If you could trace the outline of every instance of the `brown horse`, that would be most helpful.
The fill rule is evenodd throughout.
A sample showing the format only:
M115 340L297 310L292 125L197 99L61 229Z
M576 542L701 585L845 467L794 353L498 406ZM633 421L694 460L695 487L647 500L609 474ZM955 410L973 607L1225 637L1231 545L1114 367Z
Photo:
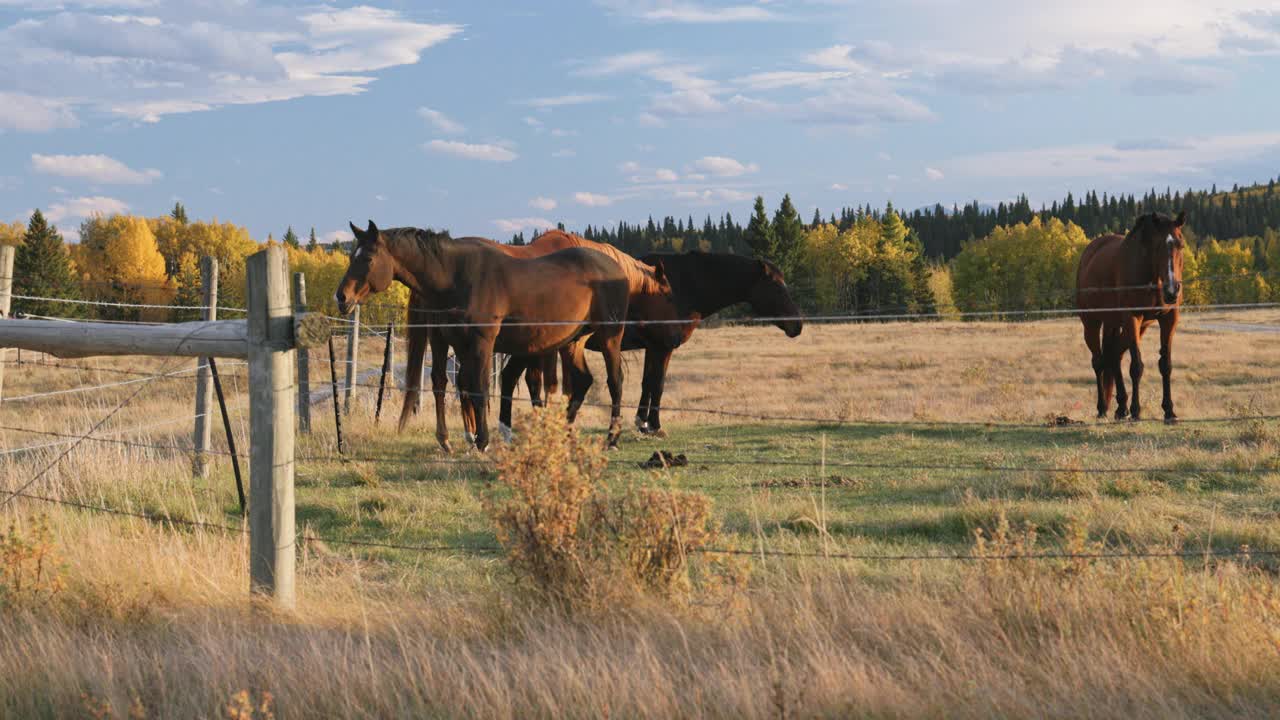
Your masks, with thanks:
M407 227L381 232L371 220L366 231L352 226L356 240L347 271L335 293L340 312L346 313L371 292L383 292L393 280L401 282L446 323L433 329L454 351L460 366L458 383L463 394L474 406L477 449L488 447L487 409L489 372L494 351L521 356L549 354L588 335L597 335L603 348L613 411L607 442L614 446L620 436L622 378L621 341L632 286L629 276L610 257L586 248L571 248L530 260L512 258L485 241L464 238L455 240L446 235ZM570 372L576 386L568 410L571 421L579 409L592 378L579 351ZM671 292L660 267L647 276L655 292Z
M1132 230L1124 236L1114 234L1097 237L1083 251L1077 276L1077 303L1096 378L1098 418L1106 418L1113 391L1117 401L1116 419L1140 419L1141 409L1139 387L1144 368L1140 346L1141 337L1152 323L1160 324L1160 353L1159 366L1163 383L1164 420L1170 424L1177 419L1171 394L1172 340L1179 317L1182 284L1184 212L1173 218L1153 212L1138 218ZM1121 360L1125 352L1130 353L1130 376L1132 384L1132 401L1129 405L1121 372Z
M437 438L444 449L449 450L447 434L444 430L444 400L447 383L446 364L448 344L428 327L432 322L433 311L428 302L413 293L410 302L405 395L399 425L401 432L420 407L422 368L427 346L432 350L432 383L436 404ZM551 230L540 235L529 244L520 246L497 243L483 238L467 238L466 241L487 243L512 258L530 259L544 256L564 249L578 247L596 250L614 259L626 275L632 290L632 304L643 298L652 303L670 305L667 289L654 281L655 269L650 265L642 263L612 246L593 242L574 234L559 230ZM511 395L521 372L525 372L532 401L536 405L543 404L543 378L547 395L554 393L558 384L554 354L523 358L512 358L503 370L505 388L501 394L499 431L508 439L511 431ZM475 427L474 407L464 399L461 410L467 442L473 442ZM573 347L564 347L559 352L567 373L573 361ZM566 385L566 395L571 393Z
M791 339L800 335L803 328L800 310L790 295L782 272L771 262L730 254L692 251L683 254L657 253L642 256L640 261L663 266L673 291L672 302L662 298L633 298L629 311L629 324L623 338L623 350L645 349L642 395L635 420L639 432L662 436L660 409L667 371L673 352L687 341L702 320L732 305L746 303L755 316L768 318ZM586 347L594 349L589 339ZM563 389L571 390L567 381Z

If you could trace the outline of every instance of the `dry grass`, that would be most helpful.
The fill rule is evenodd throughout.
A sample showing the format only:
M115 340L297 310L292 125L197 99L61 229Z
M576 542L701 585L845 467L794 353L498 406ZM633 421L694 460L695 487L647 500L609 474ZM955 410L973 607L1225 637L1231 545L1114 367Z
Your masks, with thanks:
M734 605L635 600L611 613L570 616L523 601L502 560L473 555L354 550L338 543L308 542L300 546L299 608L287 617L247 602L247 538L237 534L153 524L18 500L3 509L4 548L26 577L40 552L56 570L39 592L0 614L0 717L596 717L933 717L1271 717L1280 707L1280 588L1273 559L1094 562L754 562L747 593ZM1165 426L1104 423L1042 431L731 422L692 413L668 412L669 446L690 455L691 466L660 481L709 494L726 543L767 549L848 552L1002 552L1028 549L1280 547L1277 423ZM1092 377L1075 321L1016 325L976 324L812 326L792 342L770 327L701 331L675 356L666 404L833 418L1042 421L1054 415L1092 416ZM421 453L421 465L303 462L298 477L299 526L325 537L472 546L496 540L481 503L491 473L440 463L428 431L395 438L370 422L366 398L349 424L353 446L367 452ZM237 522L228 463L219 458L209 479L192 481L185 453L87 443L64 458L33 492L198 521ZM1280 412L1273 372L1280 336L1199 330L1193 315L1179 336L1175 390L1183 418ZM0 405L0 425L85 431L133 390ZM955 472L705 465L709 460L766 457L814 461L829 460L1046 466L1063 472ZM190 414L191 382L157 382L103 428L108 432ZM7 373L5 395L128 378L25 367ZM644 489L654 478L633 466L656 446L633 437L611 459L612 487ZM57 457L58 447L0 456L0 486L14 487ZM1098 475L1086 471L1099 466L1258 468L1254 474L1152 472ZM317 433L299 442L300 457L333 453L327 404L315 408ZM189 442L186 420L125 436L160 444ZM1159 408L1155 348L1148 337L1147 407ZM57 440L0 430L2 449ZM81 361L155 371L164 360ZM627 398L636 398L640 362L631 360ZM227 382L233 408L243 401L244 379ZM582 419L592 433L605 427L596 409ZM244 433L246 409L234 412L236 433ZM1249 321L1276 323L1276 317L1253 312Z

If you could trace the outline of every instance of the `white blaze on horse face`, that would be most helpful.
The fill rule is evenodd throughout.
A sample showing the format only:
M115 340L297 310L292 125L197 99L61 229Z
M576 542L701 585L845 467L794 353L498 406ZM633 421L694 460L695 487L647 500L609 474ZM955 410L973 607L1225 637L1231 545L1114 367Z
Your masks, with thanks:
M1175 279L1174 275L1173 252L1175 245L1175 240L1171 233L1167 238L1167 274L1166 287L1170 288L1174 287Z

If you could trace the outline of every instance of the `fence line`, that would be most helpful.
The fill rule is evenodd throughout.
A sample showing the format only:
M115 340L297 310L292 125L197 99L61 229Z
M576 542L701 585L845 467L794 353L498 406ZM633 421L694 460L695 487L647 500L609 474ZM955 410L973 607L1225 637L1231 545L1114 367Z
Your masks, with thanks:
M16 300L23 300L94 306L122 308L180 310L206 310L207 306L177 305L168 305L89 300L79 299L57 298L14 294L10 297ZM218 306L218 311L239 312L248 312L243 308Z
M966 563L1060 561L1064 560L1119 561L1154 559L1190 559L1275 557L1280 556L1280 550L1242 546L1238 548L1207 548L1199 550L1156 550L1073 552L1049 551L1042 552L981 554L941 553L934 554L920 553L893 554L779 550L764 548L751 549L716 547L686 549L688 553L800 560L883 562L962 562ZM172 525L238 534L245 530L245 525L237 526L120 509L78 501L31 494L24 491L0 490L8 496L4 503L16 497L98 513L138 519L160 525ZM441 552L455 554L494 555L506 552L500 545L464 545L450 544L418 545L328 537L297 533L295 541L428 553Z

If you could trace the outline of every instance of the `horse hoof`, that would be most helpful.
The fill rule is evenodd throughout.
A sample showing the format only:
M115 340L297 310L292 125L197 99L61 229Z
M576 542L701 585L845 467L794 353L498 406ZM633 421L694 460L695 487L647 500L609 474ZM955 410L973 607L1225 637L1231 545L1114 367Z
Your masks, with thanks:
M1117 410L1115 414L1115 420L1119 421L1124 420L1128 417L1128 412L1125 410Z
M648 425L647 421L637 417L635 420L635 426L638 432L643 433L648 433Z
M476 442L476 436L469 432L464 431L464 438L466 442L469 446L475 446Z
M438 443L445 454L452 454L452 448L450 442L447 440L442 440Z
M511 427L501 423L498 426L499 433L504 443L510 444L514 442L514 434Z
M1173 425L1177 424L1179 419L1176 415L1170 414L1164 418L1164 423L1167 425Z

